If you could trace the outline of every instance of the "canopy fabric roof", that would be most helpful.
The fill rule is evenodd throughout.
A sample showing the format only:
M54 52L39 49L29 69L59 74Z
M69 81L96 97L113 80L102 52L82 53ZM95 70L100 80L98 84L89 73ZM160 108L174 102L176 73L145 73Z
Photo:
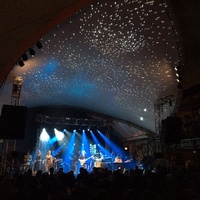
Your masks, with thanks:
M190 63L190 73L193 78L191 82L183 74L184 84L184 89L195 85L198 80L192 66L196 65L198 58L193 59L196 54L192 49L199 40L196 32L191 32L192 28L196 27L197 5L183 1L169 2L152 0L146 1L130 0L120 1L68 0L55 1L51 2L45 0L37 1L26 1L17 1L19 2L6 1L1 9L0 16L2 27L0 31L1 44L0 69L0 79L1 87L0 104L10 104L14 76L21 76L23 80L20 100L20 104L29 108L44 106L69 106L86 109L90 112L99 114L103 117L109 117L117 128L122 138L127 139L143 137L149 133L155 133L155 102L163 106L162 117L166 117L173 114L180 102L181 92L177 87L175 67L181 64L182 68ZM25 65L21 68L17 62L25 52L28 56L28 61L23 61ZM36 41L41 41L43 48L39 50L36 46ZM35 56L31 57L28 51L32 47L35 51ZM192 16L193 24L188 20L188 16ZM187 39L188 35L192 35L191 39ZM193 13L188 9L193 7ZM183 73L189 71L184 68Z

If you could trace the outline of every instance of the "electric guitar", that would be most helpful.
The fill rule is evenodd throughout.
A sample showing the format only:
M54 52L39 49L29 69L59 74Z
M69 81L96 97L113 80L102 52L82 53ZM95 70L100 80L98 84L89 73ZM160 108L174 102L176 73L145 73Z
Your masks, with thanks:
M84 165L86 161L92 157L94 156L90 156L89 158L85 159L79 159L80 163L80 165Z

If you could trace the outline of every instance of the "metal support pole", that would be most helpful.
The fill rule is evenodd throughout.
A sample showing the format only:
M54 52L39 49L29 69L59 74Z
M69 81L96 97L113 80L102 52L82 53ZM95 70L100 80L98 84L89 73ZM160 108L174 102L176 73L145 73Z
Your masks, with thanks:
M12 177L14 162L14 157L13 159L11 153L16 151L16 145L17 141L15 140L5 139L3 142L2 160L1 167L1 171L0 169L1 175L9 168L10 168L11 175ZM13 84L11 100L11 105L18 106L20 105L20 97L22 84L23 80L21 76L14 76L13 79ZM12 161L8 160L8 154L10 154L11 156L10 160Z

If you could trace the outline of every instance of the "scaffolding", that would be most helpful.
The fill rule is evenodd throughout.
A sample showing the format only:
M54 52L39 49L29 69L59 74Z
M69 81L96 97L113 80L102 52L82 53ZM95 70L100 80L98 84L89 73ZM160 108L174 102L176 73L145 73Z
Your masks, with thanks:
M162 151L161 142L160 144L161 128L162 128L161 126L162 120L163 120L165 116L164 115L164 111L163 113L164 107L165 105L169 106L169 110L170 109L175 101L175 97L174 95L170 95L163 98L156 99L154 102L154 112L155 120L155 124L156 142L155 140L156 146L156 152L160 152ZM170 115L171 115L171 112L167 114Z
M16 139L4 139L3 137L3 146L1 162L1 169L0 171L1 175L5 172L11 173L11 177L13 172L14 158L14 154L16 150ZM14 76L13 79L13 83L11 99L11 105L15 106L19 106L20 104L20 98L21 90L23 79L21 76Z

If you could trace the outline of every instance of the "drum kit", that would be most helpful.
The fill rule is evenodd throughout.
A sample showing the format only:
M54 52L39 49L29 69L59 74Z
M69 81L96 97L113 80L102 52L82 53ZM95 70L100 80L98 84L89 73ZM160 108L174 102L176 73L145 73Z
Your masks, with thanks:
M101 161L97 161L95 162L94 163L94 167L99 168L101 167L102 163Z
M63 158L59 158L53 157L53 166L55 170L57 170L62 167L64 172L69 172L70 170L78 172L78 163L81 163L76 160L76 162L73 158L69 163L67 162L65 162ZM93 167L99 168L103 167L108 166L108 162L110 165L111 161L111 158L109 157L107 158L106 156L94 154L94 155L89 158L93 158L89 165L87 166L90 168L89 171L92 170ZM29 169L32 169L32 171L38 171L38 169L39 168L35 166L38 166L39 166L40 171L41 169L44 173L46 170L46 159L41 159L39 165L38 164L36 165L36 161L31 163L31 164L29 167ZM21 167L22 171L26 171L25 168L24 164L22 164Z
M54 170L55 169L59 169L61 166L62 161L63 163L63 159L59 158L54 158L53 163Z
M63 161L63 159L54 157L53 160L53 166L55 170L59 169L61 166L62 168L61 164ZM40 167L42 171L45 171L46 159L42 159L41 162Z

